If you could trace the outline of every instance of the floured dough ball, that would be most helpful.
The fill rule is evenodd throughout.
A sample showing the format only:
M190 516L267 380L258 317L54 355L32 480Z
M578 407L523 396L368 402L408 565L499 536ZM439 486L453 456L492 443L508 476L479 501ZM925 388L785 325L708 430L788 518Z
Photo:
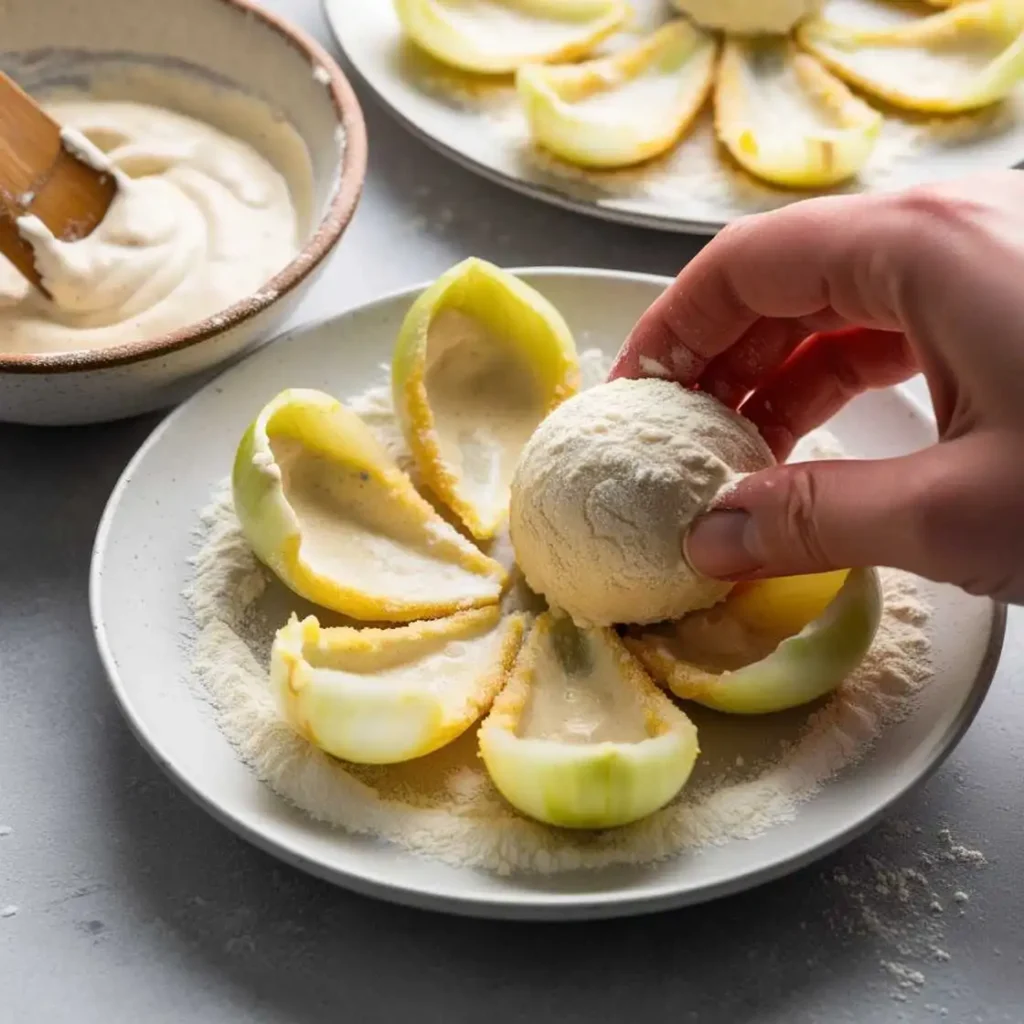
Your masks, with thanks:
M562 404L540 425L523 450L512 484L510 528L517 561L530 587L583 626L654 622L678 618L689 611L713 605L725 596L731 585L696 576L683 558L681 541L687 526L737 474L752 472L774 464L774 458L753 425L706 394L685 389L667 380L619 380L590 389Z
M819 12L823 5L823 0L673 0L675 7L703 27L739 34L784 34L789 32L798 22Z

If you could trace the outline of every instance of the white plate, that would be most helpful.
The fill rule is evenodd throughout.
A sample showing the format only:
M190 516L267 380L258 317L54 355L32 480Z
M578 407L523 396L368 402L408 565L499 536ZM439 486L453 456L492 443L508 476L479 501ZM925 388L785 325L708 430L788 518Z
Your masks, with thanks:
M124 472L109 501L95 542L91 579L91 609L99 649L117 697L136 734L162 767L205 808L240 834L292 864L353 889L409 904L494 917L559 918L623 915L696 902L748 887L796 868L840 845L874 821L890 804L942 762L973 718L993 674L1001 645L1004 620L1001 608L948 587L928 586L926 595L936 608L932 628L937 674L913 716L884 734L868 758L833 781L792 820L756 838L682 856L659 865L557 875L500 877L477 871L461 870L317 823L276 796L241 763L189 686L180 629L187 612L183 599L199 510L229 470L237 441L259 408L284 386L319 387L345 397L378 382L403 315L419 289L413 289L292 332L223 374L159 425ZM561 309L581 344L614 353L631 325L667 283L667 279L602 271L545 269L519 272ZM890 390L861 397L832 422L834 432L853 455L884 457L928 444L934 433L928 417L902 394Z
M323 0L326 15L340 46L355 71L400 122L434 148L469 169L526 195L598 218L673 231L712 235L738 216L779 207L816 193L777 189L759 181L717 156L710 112L706 109L687 138L669 155L640 168L600 173L585 172L534 151L510 83L485 84L447 69L403 40L391 0ZM1003 109L975 116L936 122L937 128L889 116L874 158L859 181L844 191L888 191L920 183L959 177L977 170L1013 167L1024 158L1024 99L1020 95ZM661 22L669 11L667 0L634 0L638 30ZM880 6L877 17L901 17L885 0L831 0L840 15L869 3Z

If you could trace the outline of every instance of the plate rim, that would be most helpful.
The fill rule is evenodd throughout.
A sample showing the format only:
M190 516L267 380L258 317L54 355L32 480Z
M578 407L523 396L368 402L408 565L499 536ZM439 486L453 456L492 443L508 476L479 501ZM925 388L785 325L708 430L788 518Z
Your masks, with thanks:
M982 659L969 693L925 764L907 778L902 786L874 810L850 822L823 841L811 841L769 865L756 867L695 889L668 886L640 895L620 890L578 894L542 892L483 895L437 894L420 884L410 885L321 863L290 842L271 837L193 785L164 753L136 708L117 667L102 610L103 564L115 515L137 469L159 439L203 397L250 357L228 368L163 418L149 433L123 469L106 502L92 545L89 574L89 614L99 656L119 709L139 743L182 792L216 820L253 845L307 873L344 888L391 903L460 916L490 919L552 921L607 919L652 913L708 902L778 879L829 855L875 825L890 809L934 774L949 757L977 716L994 678L1004 643L1007 621L1006 605L989 599L991 622ZM430 281L389 291L372 300L302 322L262 344L251 356L296 336L321 329L353 315L413 298L429 285ZM506 268L521 277L611 279L666 286L673 280L663 275L595 268L533 266ZM926 411L903 387L894 389L900 401L920 414Z

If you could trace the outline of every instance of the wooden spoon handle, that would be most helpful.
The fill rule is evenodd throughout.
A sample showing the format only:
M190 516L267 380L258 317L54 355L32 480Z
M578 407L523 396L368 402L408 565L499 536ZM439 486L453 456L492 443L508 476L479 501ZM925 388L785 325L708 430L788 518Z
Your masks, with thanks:
M36 215L57 238L70 242L88 236L103 219L117 190L116 178L77 159L62 143L60 126L5 74L0 73L0 251L36 288L46 291L36 268L33 250L17 231L16 218L25 214Z

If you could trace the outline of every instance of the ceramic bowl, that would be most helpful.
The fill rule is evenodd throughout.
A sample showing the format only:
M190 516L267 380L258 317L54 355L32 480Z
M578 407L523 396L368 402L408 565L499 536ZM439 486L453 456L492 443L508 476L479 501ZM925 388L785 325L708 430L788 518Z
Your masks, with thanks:
M366 169L366 137L362 113L350 85L326 51L306 35L248 0L103 0L4 0L0 66L31 92L70 86L93 88L105 98L131 99L172 107L238 135L278 163L240 113L246 103L269 107L293 128L307 148L312 172L312 188L302 250L258 291L216 315L173 332L116 347L69 353L0 355L0 421L40 424L73 424L117 419L175 404L258 339L269 335L295 308L347 226L359 197ZM190 84L185 91L167 88L172 80Z

